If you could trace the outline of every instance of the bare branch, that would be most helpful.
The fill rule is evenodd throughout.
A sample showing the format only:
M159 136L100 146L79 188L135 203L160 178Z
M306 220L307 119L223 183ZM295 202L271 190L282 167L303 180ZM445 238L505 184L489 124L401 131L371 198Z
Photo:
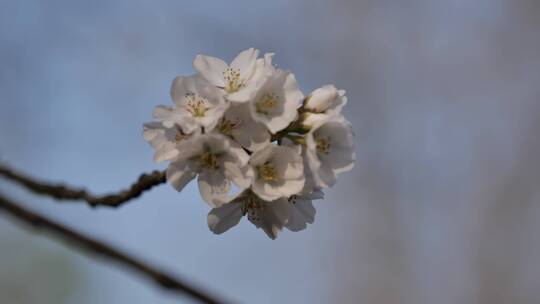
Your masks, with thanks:
M148 174L142 174L138 179L129 189L121 191L117 193L100 196L96 196L89 193L84 189L71 187L61 184L52 184L34 179L3 165L0 164L0 175L25 187L36 194L47 195L59 200L82 200L87 202L91 207L102 206L111 207L115 208L125 203L130 200L138 197L144 192L155 186L162 184L166 182L166 176L164 172L156 170Z
M73 245L96 255L101 256L128 267L142 275L153 281L163 288L178 293L187 295L203 303L222 303L215 298L161 271L157 270L134 258L108 245L84 235L54 221L24 208L19 206L19 204L12 201L7 198L0 193L0 209L22 222L37 229L53 233Z

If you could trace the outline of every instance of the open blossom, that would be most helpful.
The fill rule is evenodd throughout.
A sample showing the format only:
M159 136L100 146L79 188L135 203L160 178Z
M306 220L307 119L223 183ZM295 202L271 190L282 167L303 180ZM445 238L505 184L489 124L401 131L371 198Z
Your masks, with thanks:
M156 107L153 117L163 122L164 127L172 127L175 125L179 125L185 133L189 134L203 127L205 131L209 131L213 129L228 106L220 90L201 79L195 76L191 76L187 77L179 76L173 82L171 89L171 96L176 105L172 108L163 106Z
M304 106L304 108L310 112L318 113L333 114L339 114L347 102L347 98L345 95L345 90L337 90L334 85L326 85L313 91L306 99Z
M334 185L338 174L349 170L353 168L356 157L352 130L349 122L342 117L336 117L323 115L318 122L314 123L310 131L306 136L306 156L314 179L317 185L324 188L330 187Z
M245 104L232 104L227 110L219 121L216 129L223 134L231 138L237 142L243 147L251 151L255 151L269 143L271 136L265 126L260 123L255 121L251 116L249 105Z
M289 147L271 144L269 144L252 154L249 162L253 170L254 176L252 186L253 192L263 199L270 201L283 197L287 197L300 192L303 188L305 183L303 162L299 153L294 149Z
M303 93L299 89L297 81L292 73L278 69L274 69L260 85L250 104L253 117L257 121L263 123L273 134L285 128L298 117L297 109L300 105L304 97Z
M207 219L210 230L216 234L220 234L237 225L243 216L247 216L248 220L254 224L258 228L262 229L271 239L275 239L277 235L283 228L289 220L291 212L290 204L284 197L273 201L266 201L260 198L248 189L241 193L235 198L220 207L212 209L208 215Z
M177 124L169 128L165 127L162 122L150 122L143 125L143 135L146 141L150 143L155 150L154 159L156 162L160 162L172 159L178 155L182 149L181 146L186 140L199 133L198 130L191 134L186 134Z
M253 48L250 48L240 53L229 65L221 59L209 56L197 55L193 63L194 68L198 71L199 75L213 85L223 89L227 96L227 99L234 102L247 102L251 97L259 79L258 76L262 74L256 70L263 66L257 63L257 58L260 51Z
M198 175L198 184L201 195L208 204L213 207L219 206L230 199L229 195L231 188L231 181L241 188L247 188L251 183L251 171L247 163L249 157L245 151L223 135L214 133L212 134L204 134L196 136L191 139L182 146L182 150L177 157L173 159L167 170L167 179L176 190L180 191L193 179Z

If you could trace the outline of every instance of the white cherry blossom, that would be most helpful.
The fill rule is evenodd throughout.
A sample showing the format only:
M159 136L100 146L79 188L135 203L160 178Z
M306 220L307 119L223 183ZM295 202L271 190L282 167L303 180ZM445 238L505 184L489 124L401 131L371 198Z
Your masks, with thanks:
M293 74L289 72L278 69L273 69L273 72L260 83L257 91L250 103L252 115L255 120L263 123L273 134L285 128L298 117L297 109L300 105L304 97Z
M347 101L344 90L339 90L333 85L325 85L311 92L305 100L293 73L275 67L272 62L274 53L267 53L260 59L258 50L251 48L242 52L229 64L218 58L198 54L193 63L197 75L175 78L171 87L171 96L174 102L173 107L157 106L154 112L155 122L144 123L143 136L155 150L154 158L155 162L170 161L166 173L167 181L180 192L189 182L197 177L199 190L202 197L212 208L207 219L211 231L219 235L239 223L244 216L274 240L284 227L291 231L301 231L314 222L316 210L312 201L324 198L322 189L334 186L338 174L352 169L356 157L351 124L340 114Z
M194 68L198 71L199 75L213 85L223 89L227 96L227 99L234 102L247 102L251 97L259 79L261 72L256 70L264 67L264 63L257 60L259 50L253 48L249 48L238 55L229 65L221 59L209 56L201 55L197 55L193 63Z
M253 223L256 227L261 229L266 233L269 238L274 239L287 223L291 213L291 207L289 202L284 197L273 201L264 201L248 189L241 193L229 202L217 208L212 209L208 215L207 219L210 230L216 234L221 234L239 223L243 216L247 216L248 220Z
M347 101L347 97L345 96L346 90L337 90L334 85L326 85L313 91L306 99L304 106L305 110L316 113L335 114L340 114L342 107L346 105Z
M301 191L305 185L304 169L301 155L294 149L289 147L271 144L267 144L265 147L257 151L252 154L249 162L253 170L253 181L252 186L253 192L263 199L269 201L284 197L288 197Z
M335 184L337 175L343 172L352 170L356 156L355 152L353 132L349 122L342 117L325 116L319 116L320 119L314 123L306 137L306 157L314 179L317 185L324 188L331 187Z
M217 124L216 129L223 134L231 138L237 142L243 147L251 151L255 151L269 143L271 136L266 127L252 118L248 104L232 104L227 110Z
M213 133L194 136L182 145L182 150L177 157L173 159L167 170L167 180L176 190L180 191L193 179L198 175L198 184L201 195L206 202L212 207L216 207L230 200L231 181L235 183L238 187L245 188L250 186L252 178L251 168L247 165L249 157L245 151L239 146L221 134Z
M213 129L224 112L227 108L228 104L225 100L221 91L198 77L194 76L185 77L180 76L175 78L171 87L171 97L175 103L174 107L157 106L154 112L154 118L162 121L164 126L170 128L176 124L180 126L184 132L188 134L203 127L205 131L209 131Z

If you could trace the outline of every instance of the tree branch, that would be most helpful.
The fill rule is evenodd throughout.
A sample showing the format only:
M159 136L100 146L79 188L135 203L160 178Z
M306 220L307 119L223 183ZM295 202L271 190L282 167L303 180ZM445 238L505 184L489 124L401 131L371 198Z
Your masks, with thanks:
M25 187L36 194L47 195L59 200L82 200L87 202L90 207L103 206L116 208L130 200L138 197L144 192L149 190L153 187L162 184L166 182L166 176L164 172L156 170L148 174L142 174L138 179L129 189L121 191L117 193L100 196L96 196L89 193L84 189L71 187L61 184L52 184L36 180L1 164L0 165L0 175L8 179Z
M175 292L187 295L204 303L221 303L217 299L165 273L155 269L134 258L129 256L110 246L82 234L22 207L5 197L0 192L0 209L22 222L37 229L50 232L62 238L73 245L99 256L101 256L128 267L142 275L152 280L163 288Z

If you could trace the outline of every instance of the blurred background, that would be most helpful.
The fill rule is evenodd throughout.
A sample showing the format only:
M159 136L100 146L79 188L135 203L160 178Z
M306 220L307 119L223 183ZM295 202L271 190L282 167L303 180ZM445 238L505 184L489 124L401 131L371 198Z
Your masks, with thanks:
M441 303L538 303L540 299L540 57L540 2L535 0L444 0L236 1L0 1L0 160L40 178L87 187L95 193L113 192L132 183L140 173L163 167L152 162L152 149L142 138L142 123L150 120L154 105L170 103L169 86L176 75L193 73L192 60L199 52L229 60L249 46L276 53L275 61L280 67L293 70L305 93L330 82L349 92L345 116L353 122L359 156L354 170L340 176L335 187L326 192L326 200L317 202L316 222L301 233L283 232L274 242L246 221L223 235L215 237L206 226L207 206L201 202L195 183L178 195L170 186L161 186L118 210L100 209L92 210L83 204L57 204L47 198L30 195L1 179L0 190L42 213L114 245L220 295L232 303ZM29 230L0 213L0 303L180 303L177 297L161 290L125 269L66 247L56 239Z

